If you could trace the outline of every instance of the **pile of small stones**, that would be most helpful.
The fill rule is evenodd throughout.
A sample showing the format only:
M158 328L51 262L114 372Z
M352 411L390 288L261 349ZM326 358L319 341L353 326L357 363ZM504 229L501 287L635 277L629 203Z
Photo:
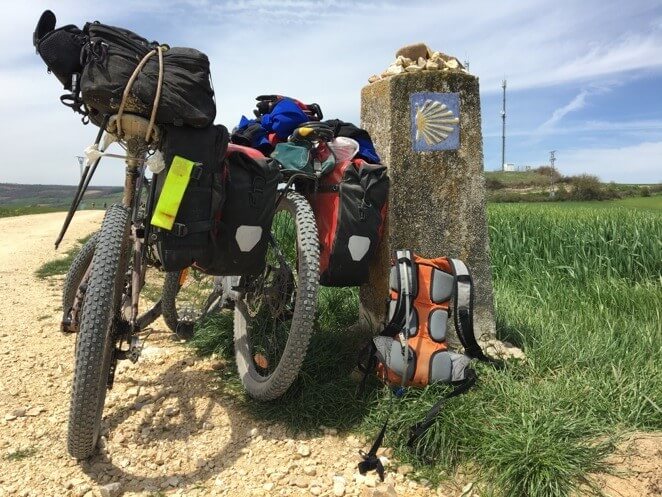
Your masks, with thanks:
M388 68L379 75L375 74L368 79L369 83L373 83L380 80L408 72L414 72L436 70L468 73L468 71L456 58L438 51L432 51L426 44L420 43L403 47L396 52L396 59Z

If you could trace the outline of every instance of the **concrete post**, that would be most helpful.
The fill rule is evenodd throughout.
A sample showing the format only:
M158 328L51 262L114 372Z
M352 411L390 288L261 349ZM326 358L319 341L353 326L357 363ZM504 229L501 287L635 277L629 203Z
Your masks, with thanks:
M372 83L362 89L361 116L362 126L369 132L383 161L388 167L391 183L388 220L380 252L372 264L369 282L361 288L361 324L375 329L383 322L388 285L387 279L390 255L394 249L409 248L426 257L449 256L464 260L472 272L475 286L475 321L477 337L484 340L494 337L495 331L484 178L479 89L478 78L461 71L419 70L399 73Z

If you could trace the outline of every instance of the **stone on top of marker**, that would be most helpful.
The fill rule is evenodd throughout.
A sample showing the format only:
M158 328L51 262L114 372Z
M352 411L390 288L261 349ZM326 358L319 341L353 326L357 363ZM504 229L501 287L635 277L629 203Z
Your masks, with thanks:
M431 49L424 43L417 43L402 47L396 53L396 59L387 69L380 74L372 75L368 80L369 83L373 83L381 79L387 78L401 74L412 72L440 70L450 72L458 72L469 73L457 58Z

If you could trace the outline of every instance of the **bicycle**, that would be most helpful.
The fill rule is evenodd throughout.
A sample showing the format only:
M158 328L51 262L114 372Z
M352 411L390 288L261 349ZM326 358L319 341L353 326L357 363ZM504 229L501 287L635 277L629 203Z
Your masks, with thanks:
M72 279L65 290L64 308L69 309L73 287L80 303L76 308L76 352L67 441L68 453L79 459L85 459L94 453L99 437L106 390L112 388L118 360L138 360L143 344L145 323L155 316L148 311L149 319L143 320L137 309L147 267L158 266L158 261L146 240L150 240L150 220L155 201L155 176L149 181L144 177L146 157L158 146L159 129L155 127L149 143L145 141L148 120L135 115L124 114L121 118L122 135L117 139L127 152L125 159L127 165L122 203L109 206L99 231L80 253L89 261L81 278L83 263L76 265L76 281ZM303 196L291 190L292 178L280 191L264 270L257 276L242 276L231 290L235 303L235 354L242 381L249 395L262 400L271 400L283 394L295 379L305 355L312 330L318 290L319 250L315 220L310 206ZM86 167L78 191L56 244L61 240L99 161L99 156L93 165ZM117 117L113 116L102 123L96 142L98 146L105 129L111 134L117 133Z

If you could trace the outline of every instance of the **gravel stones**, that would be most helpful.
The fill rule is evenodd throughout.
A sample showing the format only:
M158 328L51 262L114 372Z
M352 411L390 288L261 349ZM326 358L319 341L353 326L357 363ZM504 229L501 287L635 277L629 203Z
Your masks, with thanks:
M341 476L334 476L333 481L333 486L332 490L335 497L341 497L345 495L346 489L346 479Z
M122 491L122 487L121 483L117 482L113 482L99 487L99 492L102 497L118 497Z
M5 421L12 421L17 419L26 415L26 409L24 408L18 408L11 411L4 416Z

